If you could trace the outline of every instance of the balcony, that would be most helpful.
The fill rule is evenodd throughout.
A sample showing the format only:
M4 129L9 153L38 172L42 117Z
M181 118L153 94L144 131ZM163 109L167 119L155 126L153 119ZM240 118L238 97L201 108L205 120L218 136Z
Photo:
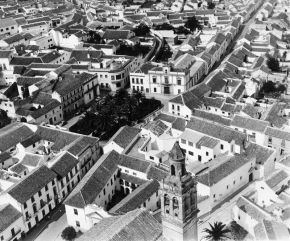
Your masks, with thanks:
M6 241L11 241L15 239L17 235L21 233L21 229L16 232L14 234L11 238Z

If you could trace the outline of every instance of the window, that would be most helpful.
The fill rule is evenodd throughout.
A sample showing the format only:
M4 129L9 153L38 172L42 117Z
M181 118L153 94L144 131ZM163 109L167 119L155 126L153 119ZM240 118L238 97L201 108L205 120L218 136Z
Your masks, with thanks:
M242 176L240 176L240 180L242 180Z
M152 79L153 83L156 83L156 78L155 75Z
M215 196L217 195L213 194L213 198L215 198Z
M79 227L80 227L80 222L78 221L76 221L76 226Z
M27 207L26 201L24 204L24 209L28 208Z
M52 185L55 185L55 181L53 179L52 181Z
M181 79L177 79L177 85L181 85Z
M177 110L180 111L180 106L177 106Z
M188 151L189 155L193 156L193 152L189 151L189 153Z
M148 157L152 160L154 160L154 157L152 156Z
M38 192L39 197L41 197L42 193L41 190L39 191Z
M170 82L168 80L168 76L165 76L164 78L165 84L168 84Z
M31 199L32 204L35 200L33 196L32 195Z
M233 184L235 184L235 180L234 179Z
M268 140L269 144L272 144L272 137L269 137Z
M104 188L103 190L103 194L105 195L106 194L106 190Z
M78 210L76 209L74 209L74 214L77 215L78 215Z
M113 185L113 180L111 178L111 185Z
M179 90L178 88L178 94L182 93L181 92L180 88Z
M210 153L206 152L206 156L210 155L208 154Z
M186 140L182 139L181 138L181 143L184 144L186 144Z
M135 83L135 81L133 77L132 79L132 83Z
M202 158L199 154L198 157L198 161L200 161L201 163L202 159Z
M220 146L223 151L224 147L222 143Z
M189 146L193 146L193 142L190 142L189 140L188 144Z
M174 111L174 105L172 103L172 108Z
M46 184L45 189L45 191L48 191L48 186Z
M155 94L157 91L155 87L154 90Z
M229 188L228 184L227 186L227 190Z

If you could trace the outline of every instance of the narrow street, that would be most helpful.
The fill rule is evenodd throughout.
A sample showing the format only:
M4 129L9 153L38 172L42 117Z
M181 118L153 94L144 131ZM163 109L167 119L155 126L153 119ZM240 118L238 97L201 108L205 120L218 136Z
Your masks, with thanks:
M35 241L33 240L42 241L54 241L53 237L56 235L59 235L62 231L67 225L65 212L65 208L63 204L61 204L58 206L49 214L43 219L28 233L26 235L23 241ZM46 236L46 239L42 238Z
M220 221L226 224L229 224L232 220L232 209L234 206L237 200L240 196L245 195L251 193L254 189L255 183L252 183L248 186L237 195L230 199L225 201L225 203L219 208L206 217L200 220L199 224L198 225L198 235L199 237L203 237L204 233L203 232L204 229L209 227L209 223L212 224L216 222Z

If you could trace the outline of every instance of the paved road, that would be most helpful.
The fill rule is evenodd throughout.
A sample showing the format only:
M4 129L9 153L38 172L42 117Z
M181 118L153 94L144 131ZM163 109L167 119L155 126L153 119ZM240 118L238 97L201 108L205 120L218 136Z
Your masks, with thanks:
M38 241L42 241L45 239L41 239L37 237L44 237L43 235L47 236L46 235L54 233L54 228L59 227L57 228L62 229L65 227L66 223L65 223L64 223L64 217L66 218L65 214L65 210L64 205L59 205L47 216L36 225L26 236L23 240L24 241L32 241L36 240ZM46 239L49 241L53 241L53 239Z

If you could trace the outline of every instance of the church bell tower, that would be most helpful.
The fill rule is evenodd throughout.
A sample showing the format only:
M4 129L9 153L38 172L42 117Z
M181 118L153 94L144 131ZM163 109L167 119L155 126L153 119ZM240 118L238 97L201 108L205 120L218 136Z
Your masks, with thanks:
M197 226L197 215L198 211L197 206L197 202L196 181L192 175L186 171L185 164L185 157L177 141L169 154L170 173L163 181L161 185L161 203L162 215L163 237L169 241L198 241Z

